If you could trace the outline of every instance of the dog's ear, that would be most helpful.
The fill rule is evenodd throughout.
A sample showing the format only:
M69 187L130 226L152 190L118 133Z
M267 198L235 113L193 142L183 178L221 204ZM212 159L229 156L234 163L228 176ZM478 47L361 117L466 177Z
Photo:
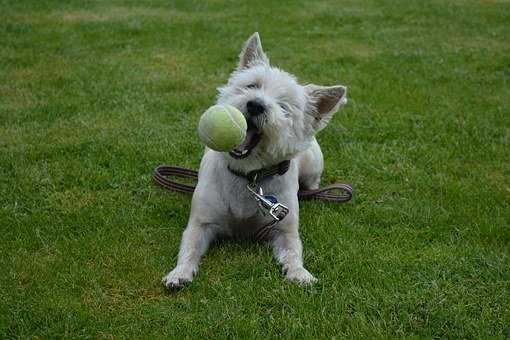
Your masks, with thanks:
M258 32L255 32L245 43L239 57L239 61L238 70L240 70L261 64L268 65L269 61L266 55L263 50Z
M327 87L310 84L305 86L305 91L308 97L306 113L313 117L312 124L315 131L319 131L327 125L335 112L338 111L339 107L347 103L347 88L339 85Z

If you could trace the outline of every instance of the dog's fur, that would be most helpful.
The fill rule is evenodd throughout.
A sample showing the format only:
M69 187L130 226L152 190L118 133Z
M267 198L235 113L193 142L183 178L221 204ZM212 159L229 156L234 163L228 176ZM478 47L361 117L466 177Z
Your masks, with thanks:
M274 250L275 257L282 265L287 279L305 284L315 282L316 278L303 267L302 246L298 231L299 209L297 194L299 188L313 189L318 187L323 169L323 155L314 135L325 127L339 107L347 102L345 86L326 87L314 85L300 86L295 77L269 64L269 60L263 51L258 33L254 33L246 42L240 56L238 68L233 73L225 86L219 88L218 104L229 104L238 108L261 135L260 141L246 158L236 159L229 154L206 149L200 165L198 184L193 196L189 221L183 236L176 267L162 279L166 287L176 287L191 281L198 269L199 262L213 239L218 236L254 235L259 228L271 221L269 217L262 215L253 197L246 188L247 180L232 173L228 168L245 173L257 169L270 167L284 160L291 160L289 169L283 176L275 176L260 183L265 193L273 194L290 209L289 214L271 230L268 239ZM263 113L254 118L247 108L247 103L254 100L263 105Z

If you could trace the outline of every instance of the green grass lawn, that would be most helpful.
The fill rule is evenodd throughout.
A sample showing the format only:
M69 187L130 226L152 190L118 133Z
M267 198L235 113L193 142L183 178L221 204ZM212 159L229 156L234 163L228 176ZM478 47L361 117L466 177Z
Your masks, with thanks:
M261 1L253 2L193 1L28 1L0 0L0 337L265 337L301 338L318 337L392 337L510 338L510 2L501 0L481 1ZM153 185L151 176L154 166L165 163L197 168L203 151L195 131L200 114L215 101L216 87L224 83L236 64L240 46L255 30L260 32L265 49L273 63L297 75L302 83L348 85L350 102L318 136L327 162L323 182L344 181L354 184L356 199L345 205L306 202L301 204L301 231L307 268L321 280L313 287L302 287L286 282L267 245L247 242L220 242L209 251L194 282L178 292L167 292L159 281L174 264L190 206L189 196L169 193Z

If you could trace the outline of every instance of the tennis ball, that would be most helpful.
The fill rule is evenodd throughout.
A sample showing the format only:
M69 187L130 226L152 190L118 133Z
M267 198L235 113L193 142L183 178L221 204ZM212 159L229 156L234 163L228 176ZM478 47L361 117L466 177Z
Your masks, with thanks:
M199 137L205 145L214 150L222 152L229 151L242 143L246 136L247 124L246 120L241 112L234 107L229 105L215 105L206 110L205 112L201 117L198 126L198 133Z

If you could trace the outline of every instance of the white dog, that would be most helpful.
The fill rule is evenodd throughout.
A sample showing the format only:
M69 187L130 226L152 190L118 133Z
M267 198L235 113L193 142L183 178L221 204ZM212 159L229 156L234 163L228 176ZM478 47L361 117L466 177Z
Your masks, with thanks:
M258 32L249 38L241 52L238 68L231 76L227 84L219 89L218 103L234 105L243 113L248 123L248 132L245 141L235 149L228 153L217 152L206 148L200 167L198 184L193 195L190 217L182 237L177 266L161 280L168 287L177 287L191 281L198 270L199 262L213 239L218 235L235 236L254 236L268 240L272 245L276 259L281 263L287 279L304 284L314 283L317 279L303 267L302 246L299 234L299 208L297 192L299 188L310 189L318 188L323 168L323 156L315 137L316 133L325 127L339 107L347 102L345 86L326 87L314 85L300 86L295 77L269 64L269 60L263 51ZM278 223L258 205L255 194L246 187L250 183L254 191L265 194L269 193L288 208L288 214Z

